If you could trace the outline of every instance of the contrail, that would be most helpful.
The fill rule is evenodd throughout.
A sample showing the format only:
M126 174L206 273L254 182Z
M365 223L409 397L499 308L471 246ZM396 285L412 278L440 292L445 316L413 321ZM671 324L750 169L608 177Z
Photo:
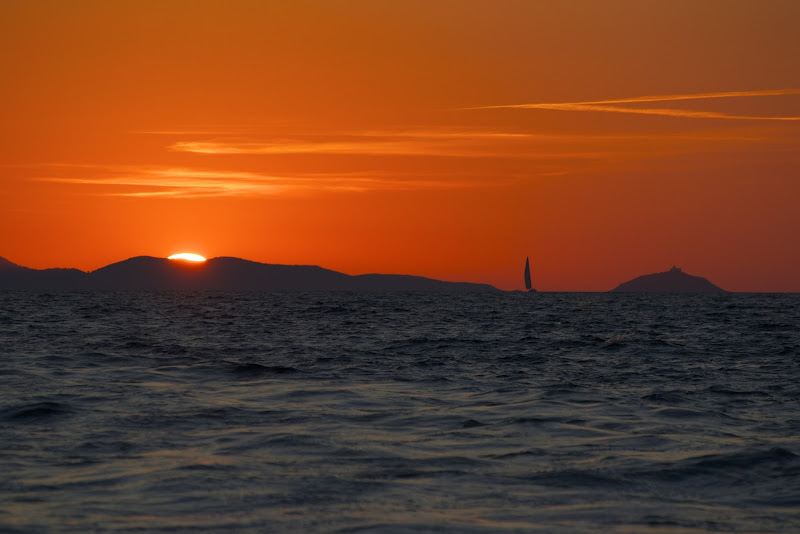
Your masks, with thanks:
M557 103L540 103L500 105L465 108L470 110L489 109L544 109L549 110L607 112L681 117L738 120L781 121L800 121L800 116L757 116L737 115L719 112L661 108L634 108L616 105L621 104L652 102L665 102L689 100L796 95L800 95L800 89L782 89L778 90L744 91L667 95L656 95L604 100Z

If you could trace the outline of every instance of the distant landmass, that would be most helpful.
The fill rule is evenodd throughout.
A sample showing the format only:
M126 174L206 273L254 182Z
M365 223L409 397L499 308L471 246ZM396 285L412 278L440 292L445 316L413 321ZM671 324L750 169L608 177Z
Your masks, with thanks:
M267 264L231 257L218 257L199 263L146 256L139 256L115 263L90 272L73 269L33 269L20 266L0 256L0 289L47 290L169 290L174 289L215 290L357 290L380 291L437 291L441 292L464 291L500 291L490 285L462 282L448 282L418 276L381 274L350 275L310 265L287 265Z
M726 291L711 283L705 278L690 275L683 272L680 268L673 266L669 271L639 276L616 287L612 292L664 292L687 293L726 293Z

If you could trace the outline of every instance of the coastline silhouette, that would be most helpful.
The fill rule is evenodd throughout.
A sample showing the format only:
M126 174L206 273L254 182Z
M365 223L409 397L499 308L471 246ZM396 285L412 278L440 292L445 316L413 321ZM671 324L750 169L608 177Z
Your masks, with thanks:
M33 269L15 264L4 258L0 258L0 289L49 290L86 290L95 289L118 290L159 290L182 289L205 290L337 290L380 291L500 291L489 284L442 281L419 276L391 274L373 274L351 275L311 265L290 265L268 264L231 257L218 257L199 263L146 256L138 256L108 265L88 273L77 269Z
M351 275L313 265L294 265L268 264L232 257L218 257L202 262L194 262L147 256L137 256L87 272L72 268L34 269L18 265L0 256L0 289L39 290L172 290L294 290L411 291L501 291L493 286L481 283L443 281L420 276L392 274L373 274ZM611 292L728 293L703 277L691 276L674 265L669 271L643 275L617 285ZM531 286L529 261L526 257L524 280L527 292L537 293Z

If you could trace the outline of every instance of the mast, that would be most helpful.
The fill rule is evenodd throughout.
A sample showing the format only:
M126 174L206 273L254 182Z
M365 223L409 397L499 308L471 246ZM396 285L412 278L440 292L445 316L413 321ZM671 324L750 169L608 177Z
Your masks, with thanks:
M529 259L527 256L525 265L524 276L525 286L527 290L530 290L532 286L531 283L530 268L529 263Z

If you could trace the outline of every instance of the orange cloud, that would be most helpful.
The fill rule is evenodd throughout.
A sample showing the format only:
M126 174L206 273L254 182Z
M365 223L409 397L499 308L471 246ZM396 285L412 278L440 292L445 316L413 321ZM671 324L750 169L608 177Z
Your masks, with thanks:
M178 197L225 196L248 194L272 194L286 189L278 177L245 172L227 172L205 171L178 168L164 169L148 169L139 171L124 168L108 170L104 176L86 177L48 177L39 179L45 181L101 186L123 186L134 191L105 193L112 196L153 197Z
M129 190L121 191L105 191L101 194L108 196L177 198L189 198L219 196L259 196L293 192L297 193L330 192L340 191L361 192L371 190L396 190L473 187L481 184L473 181L451 177L432 176L424 177L375 172L371 173L312 173L280 176L247 172L201 170L184 168L163 168L138 170L124 167L114 168L104 168L101 176L41 177L36 180L94 186L121 187ZM86 174L99 167L63 165L68 168L84 167Z
M170 148L177 151L207 154L260 154L264 155L285 154L351 154L374 155L412 155L445 156L467 156L471 154L443 146L397 141L334 141L314 142L292 141L256 142L223 142L209 141L201 142L190 141L174 143Z
M573 146L565 147L560 145L583 144L633 138L628 136L586 136L491 132L441 132L421 131L417 132L374 132L351 135L346 140L314 140L302 139L179 141L168 147L174 151L213 155L294 155L298 154L366 156L425 156L467 158L511 158L533 160L593 159L603 156L604 151L590 150L575 151Z
M533 135L522 133L447 130L435 131L372 131L349 133L334 133L321 138L317 136L269 139L231 139L199 141L180 141L169 147L175 151L205 154L219 154L276 155L299 154L415 156L468 157L487 157L508 155L509 142L523 142L533 140Z
M800 121L800 116L756 116L738 115L720 112L687 110L666 108L634 108L617 105L621 104L660 102L730 98L800 95L800 90L796 89L780 90L746 91L652 96L645 96L620 99L559 103L543 103L502 105L475 107L466 109L502 109L506 108L525 109L538 109L568 111L608 112L619 113L668 116L674 117L743 120L772 121Z

